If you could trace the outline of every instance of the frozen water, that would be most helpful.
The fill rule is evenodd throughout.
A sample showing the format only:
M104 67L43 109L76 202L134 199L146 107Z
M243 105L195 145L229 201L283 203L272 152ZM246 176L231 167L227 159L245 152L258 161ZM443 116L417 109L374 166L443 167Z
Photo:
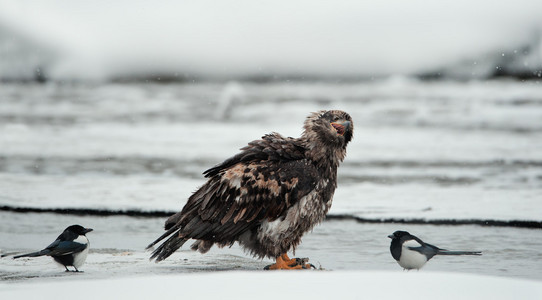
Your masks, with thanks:
M483 250L483 256L438 256L429 261L420 272L441 272L464 273L542 280L542 255L539 250L542 246L542 230L484 227L471 225L459 226L410 225L392 224L363 224L352 221L326 221L307 234L296 251L296 257L308 257L315 266L329 271L354 270L402 272L402 268L394 261L389 251L390 239L386 236L397 230L407 230L425 241L450 250ZM52 242L64 228L59 224L78 224L96 229L87 235L92 246L86 264L79 269L85 271L84 278L100 279L149 274L160 275L167 274L243 270L261 270L273 261L267 259L261 260L250 257L236 244L231 248L221 249L214 247L206 255L191 251L187 245L166 260L157 264L149 261L150 253L143 249L163 232L162 227L165 218L98 217L66 216L50 214L24 214L0 212L0 240L4 241L1 246L4 253L38 250ZM13 260L6 256L0 260L0 280L20 281L35 280L49 280L60 276L64 278L78 278L63 273L63 268L57 265L48 257Z
M299 136L304 118L312 111L331 108L344 109L352 115L355 125L354 141L349 145L347 158L339 170L339 184L330 214L344 214L373 219L389 218L530 220L541 221L542 201L542 86L537 82L496 81L482 82L424 82L399 77L388 80L356 83L317 82L256 84L252 83L140 84L1 84L0 96L0 206L40 208L80 208L112 210L177 211L196 188L205 182L201 172L232 155L248 142L272 131L288 136ZM271 262L252 259L236 246L229 249L214 249L206 256L184 249L162 264L149 263L143 248L162 232L163 218L91 217L1 212L0 217L0 248L4 252L35 250L47 245L68 225L78 223L96 229L89 236L92 249L82 274L71 276L56 269L51 259L0 260L1 279L17 281L77 278L107 279L125 275L164 274L218 270L259 270ZM388 224L362 224L349 221L327 221L305 236L297 254L328 270L383 270L402 272L389 253L387 235L398 229L407 230L441 247L485 251L482 257L434 258L421 272L441 271L540 279L539 230L469 226L431 226Z
M238 152L239 148L269 132L275 131L287 136L300 136L303 120L310 111L331 108L344 109L352 115L355 123L355 138L349 146L346 160L339 170L339 183L331 213L377 218L540 220L542 190L542 86L536 82L493 81L487 82L422 82L405 78L395 78L385 81L343 84L330 83L218 84L106 84L102 85L68 84L25 85L4 84L0 90L0 204L20 207L126 209L177 211L194 190L204 182L201 172ZM216 118L217 108L219 115L228 110L227 118Z

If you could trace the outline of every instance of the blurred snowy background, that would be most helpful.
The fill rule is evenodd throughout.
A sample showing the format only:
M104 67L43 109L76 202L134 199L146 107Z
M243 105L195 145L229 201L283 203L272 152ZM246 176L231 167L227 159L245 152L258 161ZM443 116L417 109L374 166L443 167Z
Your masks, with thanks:
M384 218L438 220L519 220L542 223L542 1L527 0L499 3L492 1L270 1L265 3L250 1L0 1L0 208L124 210L169 212L179 210L190 194L204 182L201 172L236 153L244 144L274 130L286 136L299 136L303 120L311 111L334 108L348 111L355 121L355 135L339 173L339 184L331 213L377 220ZM335 222L324 223L305 250L323 251L342 242L351 246L343 252L344 261L325 261L328 268L397 268L388 253L386 236L396 229L406 229L446 247L442 226L368 225L345 221L341 231ZM0 212L0 251L32 248L26 239L17 240L17 234L30 235L45 245L66 226L54 223L59 220L77 223L78 217ZM539 264L527 264L533 253L507 247L471 272L540 278ZM141 250L161 229L158 221L149 229L144 222L121 227L119 234L130 231L130 246L99 240L99 225L116 223L86 217L84 226L95 227L96 249L122 249ZM480 249L479 239L498 246L503 238L487 228L468 226L445 230L465 247ZM541 230L507 231L502 234L520 241L541 241ZM353 243L352 233L365 229L366 240ZM465 265L443 264L440 269L465 271ZM511 253L519 260L499 268L495 262L507 260ZM330 235L337 239L328 248L321 245ZM363 247L369 253L351 254ZM382 261L370 259L382 254Z
M428 1L424 0L402 1L398 0L368 1L270 1L261 3L247 0L203 1L96 1L27 0L11 1L1 0L0 5L0 79L32 79L38 76L56 80L120 80L145 78L150 80L167 79L178 81L194 78L215 79L250 78L261 79L290 77L295 78L370 78L395 74L438 76L458 76L462 78L486 78L504 74L514 74L529 77L540 76L541 48L542 2L534 0L524 0L499 2L484 0Z

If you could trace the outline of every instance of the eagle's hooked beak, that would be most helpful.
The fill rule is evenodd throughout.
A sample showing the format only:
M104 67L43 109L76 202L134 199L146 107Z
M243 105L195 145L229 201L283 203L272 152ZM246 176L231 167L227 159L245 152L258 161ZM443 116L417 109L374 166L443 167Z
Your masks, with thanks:
M347 130L349 130L351 123L350 121L345 121L341 122L332 122L331 125L337 132L337 134L342 135L340 136L344 135Z

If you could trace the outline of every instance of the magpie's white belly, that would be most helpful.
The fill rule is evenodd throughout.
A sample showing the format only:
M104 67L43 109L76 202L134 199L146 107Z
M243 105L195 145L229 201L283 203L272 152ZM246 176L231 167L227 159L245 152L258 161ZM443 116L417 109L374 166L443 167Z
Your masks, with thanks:
M78 268L82 266L86 260L89 250L90 244L88 240L85 236L80 236L73 242L78 242L80 243L87 244L87 247L82 251L80 253L74 254L74 259L73 266L78 269Z
M422 246L415 241L408 241L403 244L401 254L399 262L398 260L399 265L405 269L419 269L424 266L427 261L427 257L424 255L416 251L410 250L409 247L417 247Z

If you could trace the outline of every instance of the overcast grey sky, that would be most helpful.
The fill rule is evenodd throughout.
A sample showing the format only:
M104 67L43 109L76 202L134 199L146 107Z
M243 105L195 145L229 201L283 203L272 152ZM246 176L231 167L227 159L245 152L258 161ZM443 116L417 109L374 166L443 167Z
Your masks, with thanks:
M179 71L220 75L235 75L267 73L333 75L353 75L401 74L425 70L500 49L510 50L529 38L542 24L542 0L493 1L487 0L424 1L420 0L316 1L311 0L279 1L224 0L220 1L145 1L123 0L116 1L50 0L0 0L0 26L11 28L15 32L53 50L59 57L50 70L52 77L102 77L151 72L163 73Z

